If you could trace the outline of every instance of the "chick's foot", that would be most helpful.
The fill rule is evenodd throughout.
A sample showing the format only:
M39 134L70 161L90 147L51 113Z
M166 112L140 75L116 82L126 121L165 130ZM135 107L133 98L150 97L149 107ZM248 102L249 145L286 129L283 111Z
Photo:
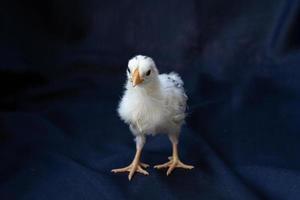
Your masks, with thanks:
M191 165L187 165L181 162L179 158L175 156L176 157L169 157L169 162L163 164L157 165L154 166L155 169L159 169L168 168L167 172L167 176L170 175L172 171L176 168L180 168L187 169L189 170L194 168L195 167Z
M142 168L146 168L150 166L147 164L135 161L133 161L129 166L122 168L114 169L110 172L116 173L127 172L129 172L128 179L131 180L135 172L138 172L145 175L149 175L149 173L145 170Z

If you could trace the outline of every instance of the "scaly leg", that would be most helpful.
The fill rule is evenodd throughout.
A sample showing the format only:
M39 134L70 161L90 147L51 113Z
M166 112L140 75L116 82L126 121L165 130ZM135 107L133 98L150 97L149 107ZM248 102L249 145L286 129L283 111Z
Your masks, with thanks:
M149 165L141 162L140 161L141 154L144 142L144 138L136 138L137 146L136 153L134 158L132 162L129 166L123 168L115 169L114 169L110 171L116 173L125 172L129 172L128 178L130 182L135 172L137 172L141 173L145 175L149 175L149 174L146 170L142 169L145 168L149 167Z
M189 169L189 170L194 168L195 167L191 165L187 165L181 162L178 155L178 146L177 148L178 141L176 137L174 136L170 136L170 139L172 143L172 148L173 150L172 157L169 157L169 159L170 161L166 163L158 165L156 165L153 167L157 169L168 168L167 173L167 175L170 175L172 171L176 168L178 168Z

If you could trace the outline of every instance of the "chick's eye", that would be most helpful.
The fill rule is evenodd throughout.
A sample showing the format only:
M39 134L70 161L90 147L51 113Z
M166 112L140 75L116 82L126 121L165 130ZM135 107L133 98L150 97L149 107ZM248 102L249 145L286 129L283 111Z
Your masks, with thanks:
M147 77L148 76L151 74L151 70L148 70L146 73Z
M130 73L131 72L129 68L127 68L128 73Z

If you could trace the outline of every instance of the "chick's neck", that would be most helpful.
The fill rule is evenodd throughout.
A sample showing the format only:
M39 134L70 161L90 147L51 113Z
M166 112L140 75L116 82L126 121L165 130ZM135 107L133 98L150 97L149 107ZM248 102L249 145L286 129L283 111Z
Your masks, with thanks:
M133 87L131 88L137 92L142 92L140 93L145 94L155 98L161 98L162 95L161 90L160 82L158 77L155 77L151 82L141 85L137 87Z

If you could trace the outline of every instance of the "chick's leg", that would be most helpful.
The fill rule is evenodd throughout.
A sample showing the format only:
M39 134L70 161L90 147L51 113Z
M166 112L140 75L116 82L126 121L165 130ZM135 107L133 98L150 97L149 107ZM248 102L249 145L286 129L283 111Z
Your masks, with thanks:
M140 162L141 153L145 142L145 137L143 136L137 136L136 139L136 153L134 158L132 162L129 166L122 168L117 169L113 169L112 172L116 173L123 172L129 172L128 179L131 180L135 172L137 172L141 173L145 175L149 175L149 173L145 170L142 168L146 168L150 165Z
M178 168L189 169L189 170L194 168L195 167L191 165L187 165L181 162L179 158L178 151L178 135L169 135L170 140L172 144L172 148L173 152L172 153L172 157L169 157L169 159L170 161L166 163L158 165L156 165L153 167L157 169L168 168L167 173L167 175L170 175L172 171L176 168Z

